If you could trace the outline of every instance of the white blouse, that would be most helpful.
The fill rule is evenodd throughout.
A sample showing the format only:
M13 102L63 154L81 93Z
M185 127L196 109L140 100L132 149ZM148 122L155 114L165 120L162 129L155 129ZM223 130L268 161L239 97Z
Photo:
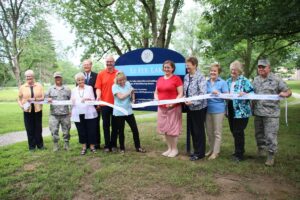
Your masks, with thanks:
M97 111L93 105L87 105L83 103L82 104L82 99L85 98L92 99L90 100L95 100L93 89L92 87L88 85L84 85L84 89L82 90L79 89L79 86L78 86L72 90L71 96L71 100L72 100L74 104L72 107L71 121L78 122L80 122L79 114L83 114L85 115L85 119L93 119L98 117Z

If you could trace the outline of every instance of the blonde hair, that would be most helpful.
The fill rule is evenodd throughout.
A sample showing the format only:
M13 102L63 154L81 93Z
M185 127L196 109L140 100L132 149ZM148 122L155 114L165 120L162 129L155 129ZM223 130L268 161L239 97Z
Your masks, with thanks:
M239 73L239 74L243 74L243 64L240 62L236 60L237 61L232 62L230 65L230 70L235 69L237 69Z
M80 72L78 73L77 73L74 77L76 81L80 78L81 78L85 79L85 75L81 72Z
M213 67L217 68L218 72L219 75L222 71L221 66L219 63L213 63L212 65L211 63L210 69L214 68Z
M115 84L118 84L117 81L119 78L123 78L124 77L127 81L127 78L125 74L123 73L125 72L120 71L119 70L116 74L114 81Z

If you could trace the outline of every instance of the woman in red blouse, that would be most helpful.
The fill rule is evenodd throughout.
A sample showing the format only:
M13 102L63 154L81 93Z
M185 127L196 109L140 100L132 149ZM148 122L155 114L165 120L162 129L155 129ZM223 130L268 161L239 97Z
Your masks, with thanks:
M157 129L158 132L165 135L165 139L168 146L168 150L161 154L164 156L170 157L174 157L178 155L177 143L179 134L180 134L182 127L182 121L181 104L167 104L165 105L158 106L158 110ZM174 75L175 65L173 61L168 60L163 63L164 76L159 78L157 81L156 88L154 95L155 100L162 100L182 98L183 94L183 85L182 81L179 76Z

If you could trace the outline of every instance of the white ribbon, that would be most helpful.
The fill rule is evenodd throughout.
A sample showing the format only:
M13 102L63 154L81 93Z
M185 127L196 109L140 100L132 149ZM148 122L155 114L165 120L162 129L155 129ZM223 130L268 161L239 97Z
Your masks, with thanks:
M155 106L169 104L179 103L192 101L199 100L209 99L216 98L223 99L227 99L234 100L232 99L243 100L274 100L278 101L284 99L278 95L272 95L252 94L246 94L241 96L238 94L220 94L216 95L208 94L204 94L206 95L201 95L185 98L186 97L176 99L166 100L155 100L147 102L135 104L132 104L132 107L135 108L141 108L149 106Z
M113 108L120 111L121 112L126 115L128 115L128 111L127 110L123 108L109 103L104 101L87 101L80 103L73 103L72 100L53 100L51 103L46 100L42 101L30 101L29 103L39 104L43 104L60 105L76 105L80 104L93 105L105 105Z
M241 96L238 94L222 94L222 93L217 95L209 94L200 95L186 98L185 97L176 99L164 100L155 100L136 104L132 104L132 108L142 108L150 106L155 106L168 104L172 104L186 102L198 100L210 99L214 98L231 100L235 99L240 100L271 100L276 101L285 99L277 95L253 94L254 93L245 94ZM123 113L123 114L128 115L128 111L123 108L109 103L104 101L85 101L84 104L91 105L105 105L113 108L114 109L118 110ZM53 100L51 103L45 100L46 101L33 101L28 103L41 104L64 105L76 105L70 100ZM287 121L287 99L286 101L285 108L285 112L286 124L288 124Z

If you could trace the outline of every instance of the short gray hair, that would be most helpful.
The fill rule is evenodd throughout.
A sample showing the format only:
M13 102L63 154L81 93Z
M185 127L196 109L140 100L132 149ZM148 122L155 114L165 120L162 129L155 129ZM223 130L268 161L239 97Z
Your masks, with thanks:
M26 76L33 76L34 78L34 74L33 70L29 70L31 69L27 70L26 70L24 74Z
M85 75L81 72L77 73L74 77L77 82L77 79L81 78L85 79Z
M233 62L230 64L230 70L235 69L237 69L239 72L239 74L243 74L243 70L244 72L243 68L243 64L237 60Z

